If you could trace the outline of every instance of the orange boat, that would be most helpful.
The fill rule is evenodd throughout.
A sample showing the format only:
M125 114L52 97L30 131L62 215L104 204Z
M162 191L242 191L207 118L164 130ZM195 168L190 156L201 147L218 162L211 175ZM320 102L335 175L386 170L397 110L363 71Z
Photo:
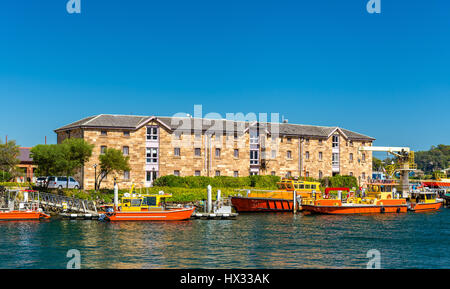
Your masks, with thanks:
M50 216L42 212L38 211L26 210L27 211L18 210L15 210L11 211L1 211L0 214L0 221L11 220L33 220L46 219L50 218Z
M19 220L32 220L47 219L51 216L43 212L41 208L39 208L39 202L33 201L35 199L29 200L29 194L34 194L39 192L31 190L17 190L13 191L8 191L7 201L8 203L8 208L0 208L0 221ZM17 200L19 200L18 206L17 210L15 205ZM14 196L11 196L11 193L14 193Z
M231 198L232 205L233 205L237 212L286 212L294 210L293 206L294 190L296 193L297 197L301 198L303 203L311 203L314 198L321 196L320 189L320 182L311 182L293 179L283 179L277 183L278 187L278 190L270 191L253 191L248 193L246 197L240 196L235 196Z
M113 212L108 212L104 215L106 219L112 221L176 221L189 219L195 211L195 207L182 208L166 209L164 203L164 199L173 196L169 194L146 194L142 195L130 194L126 193L122 199L121 202Z
M442 207L443 201L438 200L435 192L413 192L412 194L411 192L410 203L410 210L413 211L417 212L428 211L433 211L438 210Z
M316 199L313 204L303 204L302 206L303 210L311 213L328 214L359 214L382 213L400 213L407 212L408 205L407 204L406 199L400 198L395 198L394 194L392 193L391 188L396 185L395 182L385 182L379 183L373 182L369 184L369 191L362 197L349 196L345 203L340 199Z

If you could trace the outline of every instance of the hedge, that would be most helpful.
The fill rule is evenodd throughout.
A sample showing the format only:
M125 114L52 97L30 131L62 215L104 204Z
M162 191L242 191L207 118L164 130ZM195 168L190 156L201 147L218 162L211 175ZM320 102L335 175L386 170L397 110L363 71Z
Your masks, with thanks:
M280 181L280 177L268 175L262 176L263 175L258 175L243 177L218 176L214 177L198 176L191 176L183 177L171 175L163 176L156 179L154 185L160 187L196 188L206 188L209 184L213 187L228 188L255 188L274 189L277 187L276 183Z

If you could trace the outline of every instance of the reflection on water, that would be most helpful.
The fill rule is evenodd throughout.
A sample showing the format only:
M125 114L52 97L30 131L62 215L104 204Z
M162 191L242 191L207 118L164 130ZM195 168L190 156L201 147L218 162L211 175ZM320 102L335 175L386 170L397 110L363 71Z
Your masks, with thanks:
M443 208L440 212L352 216L272 214L241 214L237 220L196 220L177 222L132 222L114 223L79 220L56 220L37 222L0 222L0 268L65 268L68 260L65 255L69 249L78 249L81 253L81 268L365 268L367 261L366 254L369 249L376 249L381 251L381 268L450 268L450 210Z

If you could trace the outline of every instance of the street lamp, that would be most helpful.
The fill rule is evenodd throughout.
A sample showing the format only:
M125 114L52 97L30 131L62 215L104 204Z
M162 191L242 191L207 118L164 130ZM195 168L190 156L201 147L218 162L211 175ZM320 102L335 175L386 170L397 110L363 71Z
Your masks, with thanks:
M94 178L95 182L94 187L96 191L97 189L97 177L96 170L97 164L95 164L93 165L94 169Z

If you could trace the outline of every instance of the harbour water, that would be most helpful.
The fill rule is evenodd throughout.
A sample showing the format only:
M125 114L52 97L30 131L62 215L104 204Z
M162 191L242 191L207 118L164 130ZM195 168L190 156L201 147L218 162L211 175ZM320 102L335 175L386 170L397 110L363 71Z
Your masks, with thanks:
M66 255L69 249L78 249L81 255L81 268L366 268L368 250L375 249L379 251L381 268L450 268L450 209L443 208L439 212L394 214L337 216L330 215L256 214L242 214L235 220L193 220L178 222L133 222L113 223L85 220L70 220L56 219L38 222L0 222L0 268L65 268L69 259Z

